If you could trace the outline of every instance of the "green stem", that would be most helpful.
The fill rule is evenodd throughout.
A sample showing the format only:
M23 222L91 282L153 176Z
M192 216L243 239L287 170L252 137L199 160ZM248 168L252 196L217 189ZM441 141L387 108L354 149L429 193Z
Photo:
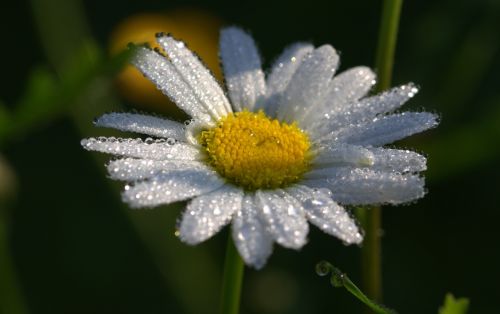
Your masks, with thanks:
M363 285L367 295L372 299L378 302L382 301L381 249L381 241L380 236L382 223L381 210L379 206L368 210L364 209L359 209L360 219L365 229L366 235L365 241L362 250L362 267ZM400 15L402 4L402 0L384 0L383 3L381 20L375 64L378 78L375 92L378 93L387 89L391 86L392 73L394 58Z
M381 260L381 240L380 236L381 232L381 207L374 207L369 209L365 208L361 208L358 212L358 216L366 234L361 252L362 262L362 267L363 289L368 296L377 302L382 302L382 283Z
M375 88L375 92L380 92L388 89L391 85L392 73L396 43L401 9L402 5L402 0L384 0L383 4L381 22L379 33L377 51L376 55L375 66L377 73L377 84Z
M31 4L32 10L42 46L46 55L50 62L55 68L59 75L63 72L65 67L70 61L73 54L81 48L83 42L89 38L89 32L85 17L82 2L73 0L69 1L65 0L30 0Z
M1 212L3 208L0 208L0 285L0 313L19 314L26 314L28 311L25 305L24 298L21 292L11 257L11 251L9 246L7 218L5 214Z
M244 264L235 247L230 234L229 233L226 253L223 279L221 308L221 314L235 314L239 313L240 300L242 280L243 280Z
M343 273L337 268L328 262L324 261L320 261L316 266L316 273L321 276L325 276L331 273L330 280L331 285L337 288L342 287L344 288L359 300L369 307L369 309L378 314L397 314L396 311L388 308L383 305L373 301L354 284L345 273Z

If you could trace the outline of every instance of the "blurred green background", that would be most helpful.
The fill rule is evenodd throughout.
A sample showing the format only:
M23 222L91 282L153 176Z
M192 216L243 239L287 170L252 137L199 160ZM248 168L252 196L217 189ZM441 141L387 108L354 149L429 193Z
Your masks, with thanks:
M17 313L169 313L206 314L217 313L227 229L197 248L184 245L173 235L182 205L139 211L128 209L119 199L121 184L107 180L103 165L108 157L82 150L80 138L115 133L92 128L92 119L108 110L151 111L182 119L181 115L145 88L145 94L133 86L143 86L136 74L118 74L127 56L116 52L124 42L143 39L134 32L161 26L162 30L184 39L205 58L216 74L216 33L220 25L238 25L251 31L260 48L267 67L286 45L298 40L333 44L342 54L341 70L360 64L373 65L381 1L151 1L109 1L34 0L30 1L3 1L0 8L2 74L0 78L0 253L0 292L26 304ZM423 89L405 108L437 112L443 117L440 127L397 144L429 154L428 195L413 205L384 208L383 264L384 282L384 303L404 313L435 313L447 292L471 298L470 313L497 313L500 299L499 202L500 158L500 0L422 1L404 2L395 64L394 85L412 81ZM330 287L326 279L316 276L314 266L319 260L328 259L359 283L359 248L346 246L312 227L308 245L298 252L277 247L266 267L260 271L246 269L241 313L359 313L363 309L347 292ZM5 282L16 281L21 295L15 295ZM5 269L14 268L17 278L6 279ZM2 314L15 313L16 308L4 309ZM139 13L155 14L133 19Z

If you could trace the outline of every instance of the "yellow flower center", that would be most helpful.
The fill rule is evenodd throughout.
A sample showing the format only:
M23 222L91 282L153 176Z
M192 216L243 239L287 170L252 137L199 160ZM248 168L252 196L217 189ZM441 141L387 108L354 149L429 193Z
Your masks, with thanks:
M272 120L261 111L256 113L244 111L243 112L233 113L221 119L214 128L201 132L199 140L201 144L205 149L208 157L208 162L226 179L248 190L281 188L289 185L299 180L302 175L308 170L311 158L309 149L311 145L308 136L294 124L281 123L277 120Z

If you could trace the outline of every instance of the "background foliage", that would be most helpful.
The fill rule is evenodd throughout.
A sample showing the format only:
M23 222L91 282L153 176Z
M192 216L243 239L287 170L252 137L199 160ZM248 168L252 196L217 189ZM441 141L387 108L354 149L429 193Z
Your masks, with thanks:
M285 45L298 40L332 44L342 52L342 70L360 64L373 65L380 9L380 1L218 1L95 1L33 0L1 2L0 9L2 75L0 79L0 176L1 215L0 235L7 246L0 248L10 253L23 299L29 313L213 313L217 311L226 231L196 248L181 244L173 233L182 206L163 207L154 210L132 211L119 201L119 185L106 178L103 165L107 157L83 151L79 143L81 138L105 133L92 127L91 119L109 110L151 110L172 116L180 116L167 105L148 106L119 92L115 79L126 58L126 54L110 56L114 28L132 15L147 12L166 15L168 22L183 31L182 12L202 11L202 15L191 19L187 25L199 25L190 32L200 41L199 29L216 29L217 25L239 25L251 31L260 47L265 65L269 65ZM383 261L385 304L404 313L436 313L446 292L471 298L470 313L493 313L498 311L500 252L498 248L500 125L499 56L500 2L492 0L427 0L404 2L393 80L397 84L413 81L423 88L408 106L415 110L423 108L442 114L442 122L439 128L397 144L424 152L429 155L429 170L426 174L429 193L423 200L405 207L384 207ZM348 247L312 228L307 245L300 253L278 247L263 271L247 270L243 290L242 313L353 313L361 311L361 306L344 291L331 288L315 274L314 265L323 258L331 261L359 283L359 248ZM216 54L212 49L199 54Z

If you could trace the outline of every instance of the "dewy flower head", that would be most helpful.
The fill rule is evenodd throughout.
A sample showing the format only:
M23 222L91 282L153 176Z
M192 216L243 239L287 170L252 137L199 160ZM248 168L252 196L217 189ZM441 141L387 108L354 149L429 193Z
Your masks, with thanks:
M424 195L424 180L418 173L426 169L426 158L414 152L382 147L387 144L438 125L437 116L426 112L392 113L418 92L413 84L402 85L376 96L365 97L375 81L375 74L367 67L358 67L347 70L334 77L340 57L329 44L316 48L307 43L296 43L287 48L275 62L267 76L262 71L260 58L253 39L243 31L233 27L221 31L220 54L229 98L203 64L182 42L161 33L156 37L164 52L140 48L133 61L137 68L193 119L187 125L153 116L124 113L105 114L96 121L96 125L145 134L159 139L138 139L92 138L81 141L84 148L123 157L109 162L108 169L112 179L128 181L122 199L133 207L149 207L190 199L179 226L180 239L190 244L197 244L209 238L231 221L233 237L238 251L247 264L260 269L271 253L274 241L287 248L300 249L306 242L309 221L325 232L337 237L347 244L360 243L362 239L361 231L342 205L398 204L418 199Z

